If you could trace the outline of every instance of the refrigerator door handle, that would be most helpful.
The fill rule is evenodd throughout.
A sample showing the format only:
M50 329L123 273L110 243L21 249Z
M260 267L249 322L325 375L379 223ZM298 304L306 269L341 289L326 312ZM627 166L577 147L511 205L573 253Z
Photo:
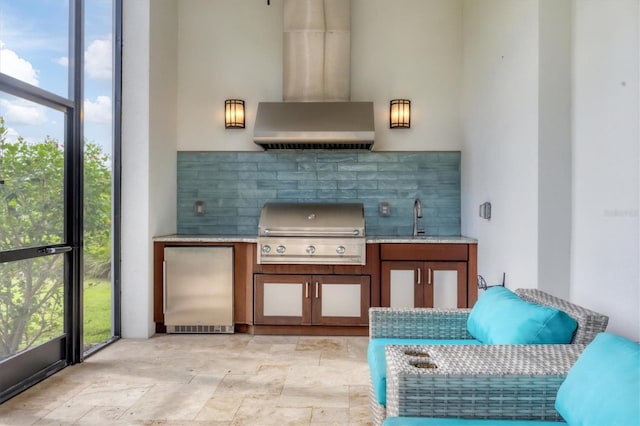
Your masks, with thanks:
M166 275L166 260L163 260L163 314L165 314L167 309L166 310L167 304L167 295L166 280L167 282Z

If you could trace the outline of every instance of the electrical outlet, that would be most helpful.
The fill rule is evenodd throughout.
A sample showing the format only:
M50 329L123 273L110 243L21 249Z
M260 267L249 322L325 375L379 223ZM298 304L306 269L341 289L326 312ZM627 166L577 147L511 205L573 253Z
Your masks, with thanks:
M387 217L391 216L391 208L388 202L382 202L380 203L379 204L379 208L378 212L380 217Z

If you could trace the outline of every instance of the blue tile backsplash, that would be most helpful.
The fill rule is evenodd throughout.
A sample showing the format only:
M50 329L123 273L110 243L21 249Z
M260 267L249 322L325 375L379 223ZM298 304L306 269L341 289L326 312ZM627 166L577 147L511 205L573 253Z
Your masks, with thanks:
M179 152L177 167L178 191L177 230L179 234L256 235L261 208L265 202L273 201L290 202L362 202L365 209L367 236L408 236L412 234L413 203L415 198L420 198L424 207L423 224L429 236L460 236L460 152L276 151L261 152ZM391 207L391 217L378 216L378 204L386 201ZM198 217L194 213L194 203L197 199L205 202L206 214Z

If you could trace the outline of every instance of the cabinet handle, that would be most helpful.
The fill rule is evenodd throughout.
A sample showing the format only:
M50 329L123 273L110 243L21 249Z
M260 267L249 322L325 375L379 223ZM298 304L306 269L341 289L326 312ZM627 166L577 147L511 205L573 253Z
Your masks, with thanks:
M417 284L420 285L421 283L421 269L419 268L416 269L417 273Z
M309 282L305 282L305 298L309 298Z
M319 284L317 280L315 283L315 298L318 299L319 297Z
M167 305L167 301L166 280L166 260L163 260L163 310L163 314L165 314L167 309L166 310Z
M430 285L432 284L432 269L430 268L428 268L428 280L427 284Z

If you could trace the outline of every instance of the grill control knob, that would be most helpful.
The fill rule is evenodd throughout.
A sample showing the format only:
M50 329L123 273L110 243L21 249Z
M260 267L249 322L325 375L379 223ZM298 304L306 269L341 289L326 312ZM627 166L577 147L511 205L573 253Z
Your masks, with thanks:
M336 250L337 254L342 255L346 252L346 248L343 246L338 246Z
M285 246L281 245L280 245L276 248L276 252L279 254L283 254L284 253L286 249Z
M269 254L271 251L271 247L268 245L263 245L261 249L262 254Z
M317 249L313 246L308 246L306 249L307 254L314 254L316 250Z

